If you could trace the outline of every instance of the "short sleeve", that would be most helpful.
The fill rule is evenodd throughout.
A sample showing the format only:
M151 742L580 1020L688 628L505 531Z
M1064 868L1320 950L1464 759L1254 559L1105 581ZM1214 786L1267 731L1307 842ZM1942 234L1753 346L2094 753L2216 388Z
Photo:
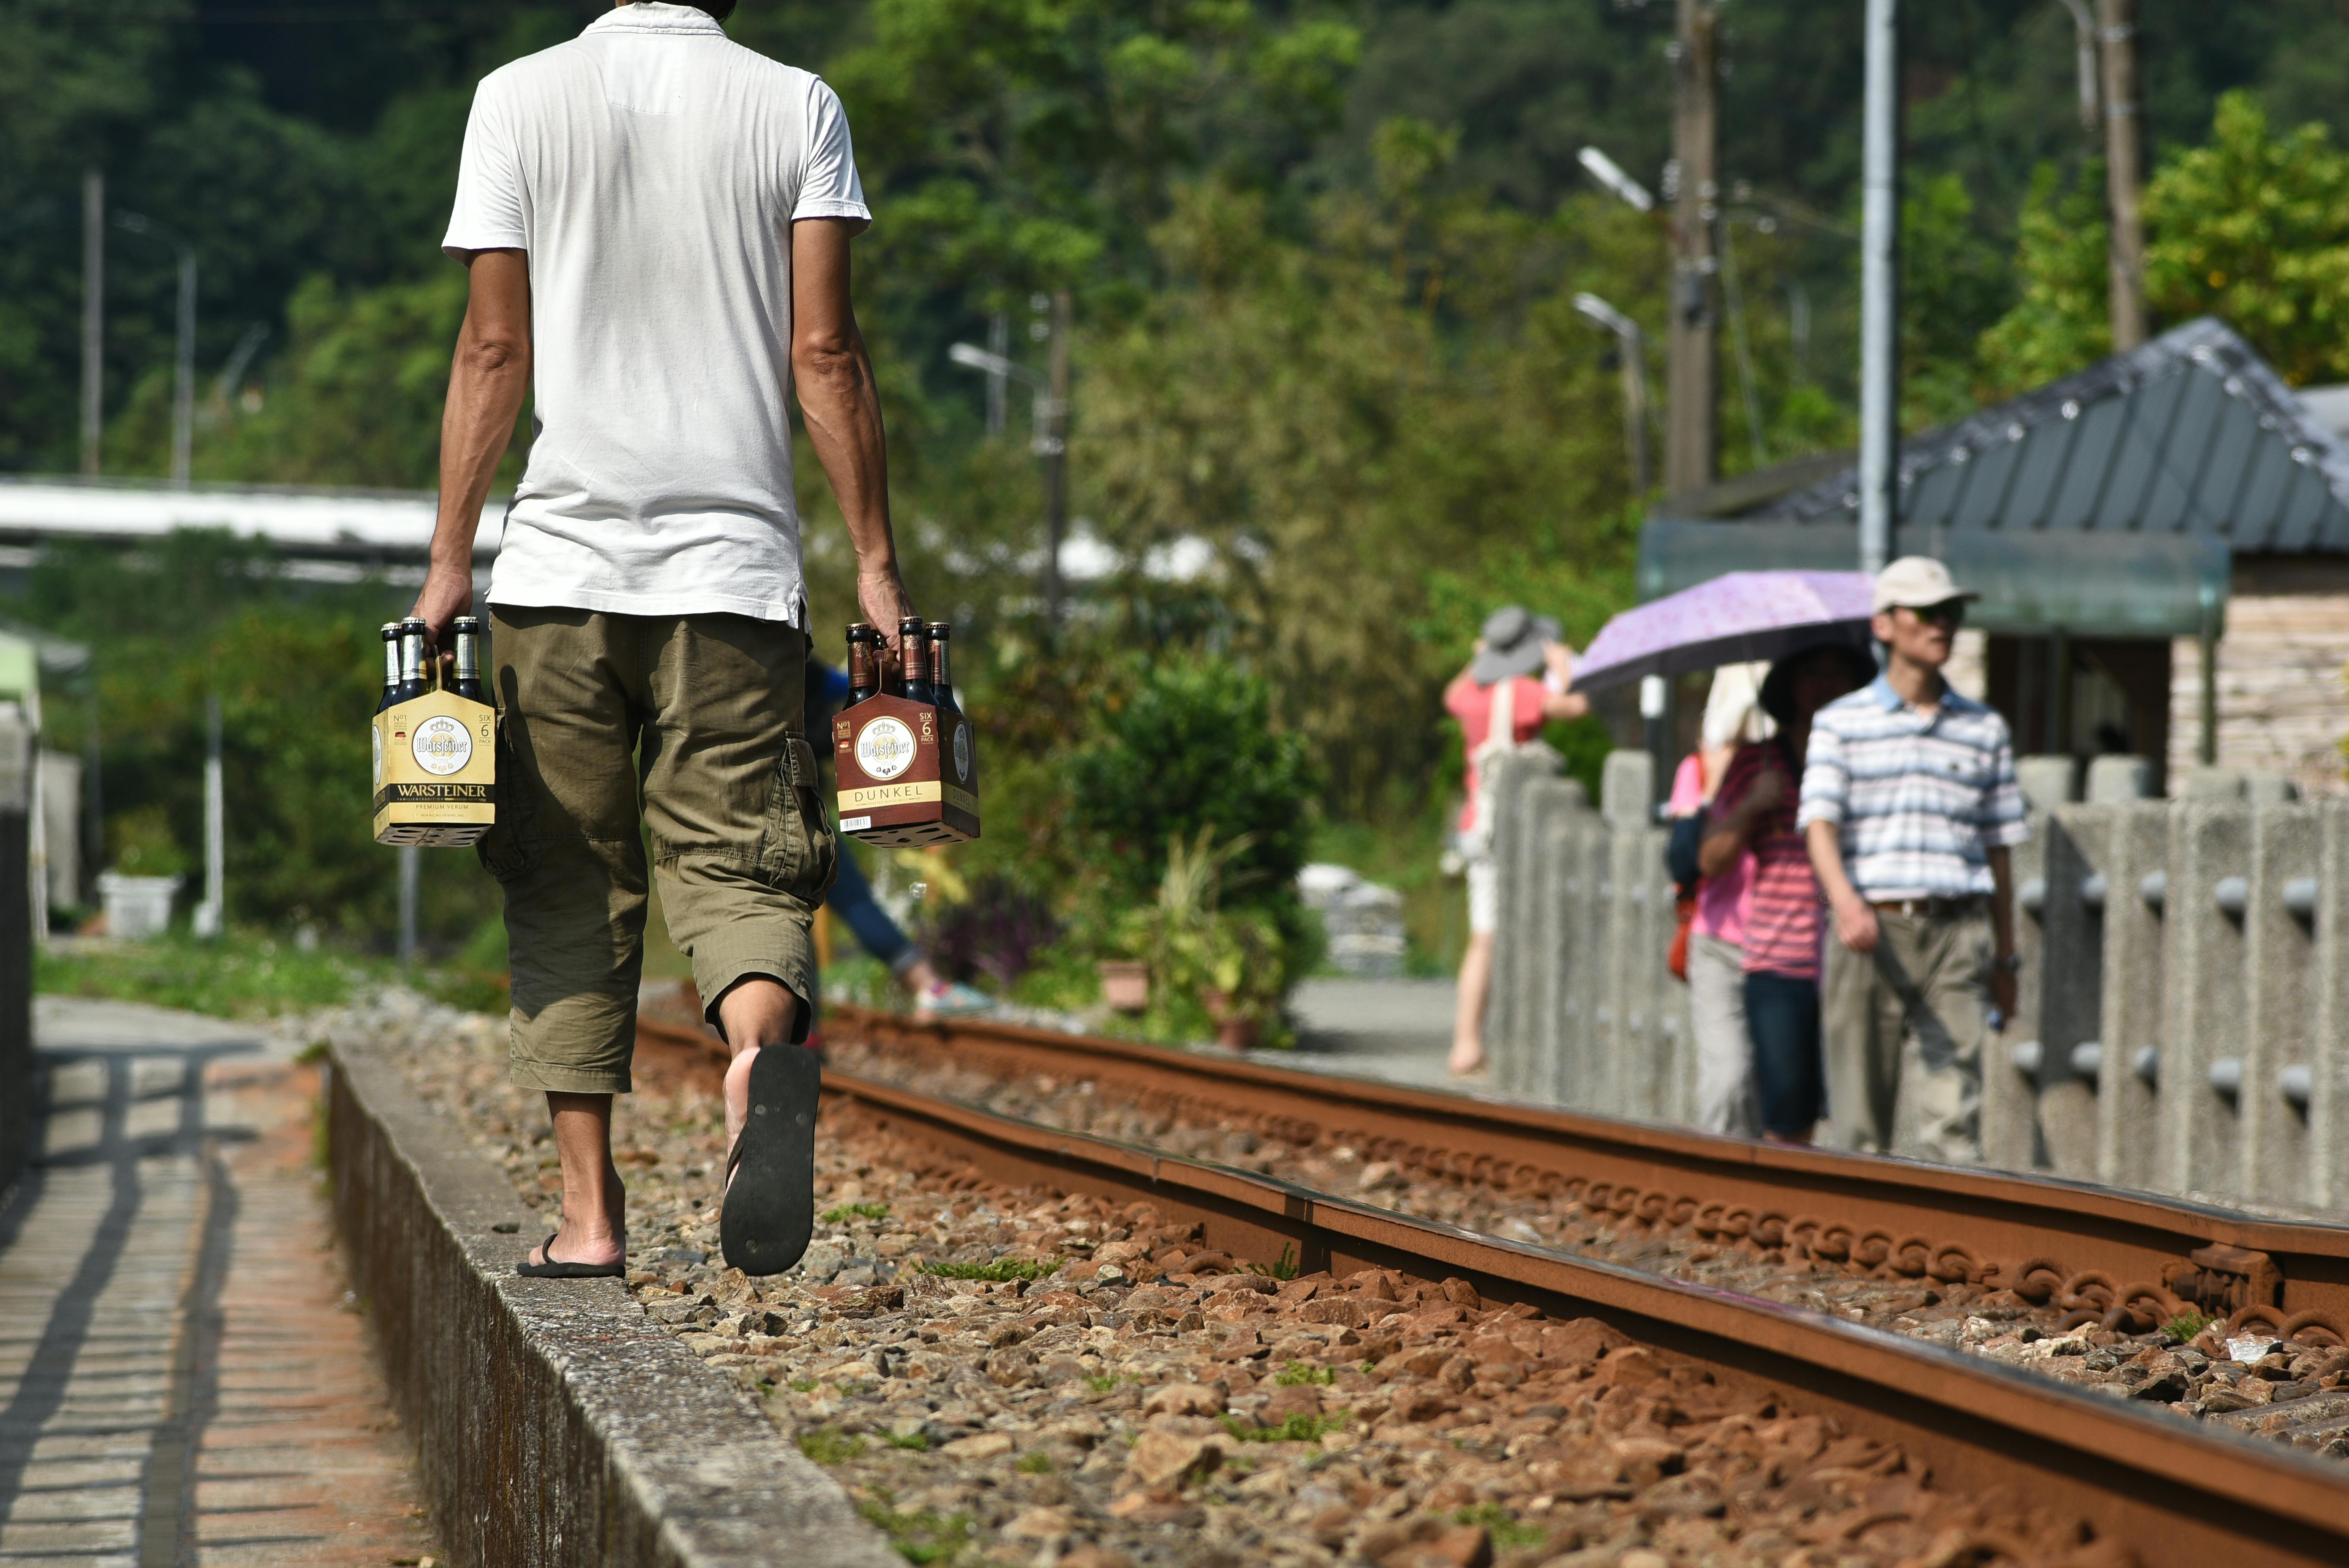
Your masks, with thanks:
M866 204L854 160L847 117L836 93L820 78L812 80L807 111L807 156L798 198L792 215L794 220L832 217L860 220L858 233L870 225L872 214Z
M1817 821L1841 824L1846 814L1849 782L1842 739L1823 710L1814 720L1806 749L1799 798L1797 830Z
M492 249L529 249L526 192L523 189L511 121L505 112L498 78L492 75L477 88L464 139L450 222L441 248L454 256Z
M1668 815L1677 819L1692 816L1702 803L1702 763L1700 754L1692 752L1682 760L1675 772L1672 788L1667 805Z
M2011 743L2002 722L1992 754L1990 785L1983 797L1978 820L1982 842L1986 848L2011 847L2024 842L2029 837L2026 806L2017 780Z

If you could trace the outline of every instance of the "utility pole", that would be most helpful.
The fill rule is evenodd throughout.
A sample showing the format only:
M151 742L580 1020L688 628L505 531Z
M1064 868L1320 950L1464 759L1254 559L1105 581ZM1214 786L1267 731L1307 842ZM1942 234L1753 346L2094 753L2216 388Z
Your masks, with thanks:
M2080 122L2083 131L2092 137L2100 126L2100 99L2097 26L2089 0L2059 0L2074 20L2075 34L2075 59Z
M2141 147L2134 47L2136 0L2097 0L2103 70L2106 162L2110 219L2110 325L2113 350L2118 354L2143 345L2147 335L2144 290L2144 238L2140 205Z
M97 477L100 469L100 438L102 409L103 296L105 209L104 175L93 166L85 172L83 223L84 250L83 355L80 421L80 470L84 476Z
M1859 570L1873 575L1883 568L1889 555L1898 500L1898 281L1899 118L1898 0L1866 0L1862 260L1862 359L1860 381Z
M183 235L137 212L116 211L113 222L127 232L149 235L174 247L178 266L176 340L171 483L174 489L191 489L194 399L195 315L197 306L198 263L193 246Z
M1061 617L1062 590L1060 558L1066 530L1066 435L1070 392L1070 340L1072 330L1072 298L1066 288L1055 291L1050 299L1051 321L1049 364L1049 417L1045 428L1039 433L1039 454L1044 461L1046 523L1046 555L1044 586L1048 628L1057 632Z
M1717 261L1713 247L1713 224L1718 213L1717 10L1712 0L1679 0L1673 60L1675 67L1674 180L1671 232L1673 261L1668 345L1668 399L1664 489L1668 496L1699 489L1713 481L1717 472Z
M987 432L990 436L1000 436L1007 427L1009 377L1000 370L989 370L988 374L986 402ZM990 315L988 350L999 360L1008 363L1009 351L1009 316L1007 311L997 311Z

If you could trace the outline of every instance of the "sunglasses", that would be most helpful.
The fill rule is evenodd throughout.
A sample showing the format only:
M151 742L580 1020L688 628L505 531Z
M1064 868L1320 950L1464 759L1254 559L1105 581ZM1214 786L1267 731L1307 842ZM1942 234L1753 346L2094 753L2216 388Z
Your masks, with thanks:
M1961 626L1965 617L1965 603L1960 599L1921 608L1903 606L1920 622L1952 627Z

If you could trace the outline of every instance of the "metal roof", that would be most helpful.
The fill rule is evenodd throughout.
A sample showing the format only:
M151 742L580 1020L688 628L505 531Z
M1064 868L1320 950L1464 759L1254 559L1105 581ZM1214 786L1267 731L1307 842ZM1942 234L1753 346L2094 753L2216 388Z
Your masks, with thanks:
M2220 538L2235 552L2349 552L2349 446L2234 331L2209 316L2183 325L2146 345L1901 445L1899 521L1905 536L1933 552L1932 539L1968 533L2190 534ZM1735 515L1741 522L1857 526L1857 467L1844 466L1832 474ZM1722 516L1721 510L1664 502L1664 517Z
M207 485L175 490L152 481L0 476L0 542L34 543L54 539L87 538L125 544L164 537L180 529L222 529L240 538L265 540L295 559L422 562L427 557L437 510L434 493L313 487ZM477 560L487 561L498 549L503 498L491 498L476 550Z

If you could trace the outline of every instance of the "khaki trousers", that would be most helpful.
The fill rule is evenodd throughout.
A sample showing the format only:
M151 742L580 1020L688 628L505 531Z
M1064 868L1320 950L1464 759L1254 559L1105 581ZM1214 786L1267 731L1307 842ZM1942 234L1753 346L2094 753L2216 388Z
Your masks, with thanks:
M1987 1031L1987 982L1994 947L1988 913L1979 907L1940 914L1877 911L1880 936L1872 954L1854 954L1829 933L1826 946L1822 1022L1827 1068L1830 1145L1857 1151L1913 1154L1951 1163L1980 1162L1979 1123L1982 1049Z
M512 983L512 1081L521 1088L585 1092L627 1091L647 899L647 841L670 939L693 960L695 984L711 1016L727 987L751 975L775 978L803 1000L813 995L812 917L836 872L836 846L820 801L814 755L803 736L805 638L796 627L730 614L663 617L493 606L490 671L500 711L496 824L480 844L481 860L503 886Z
M1692 932L1687 968L1696 1064L1696 1126L1706 1131L1751 1137L1759 1126L1754 1093L1754 1049L1748 1028L1744 995L1742 946L1712 935Z

